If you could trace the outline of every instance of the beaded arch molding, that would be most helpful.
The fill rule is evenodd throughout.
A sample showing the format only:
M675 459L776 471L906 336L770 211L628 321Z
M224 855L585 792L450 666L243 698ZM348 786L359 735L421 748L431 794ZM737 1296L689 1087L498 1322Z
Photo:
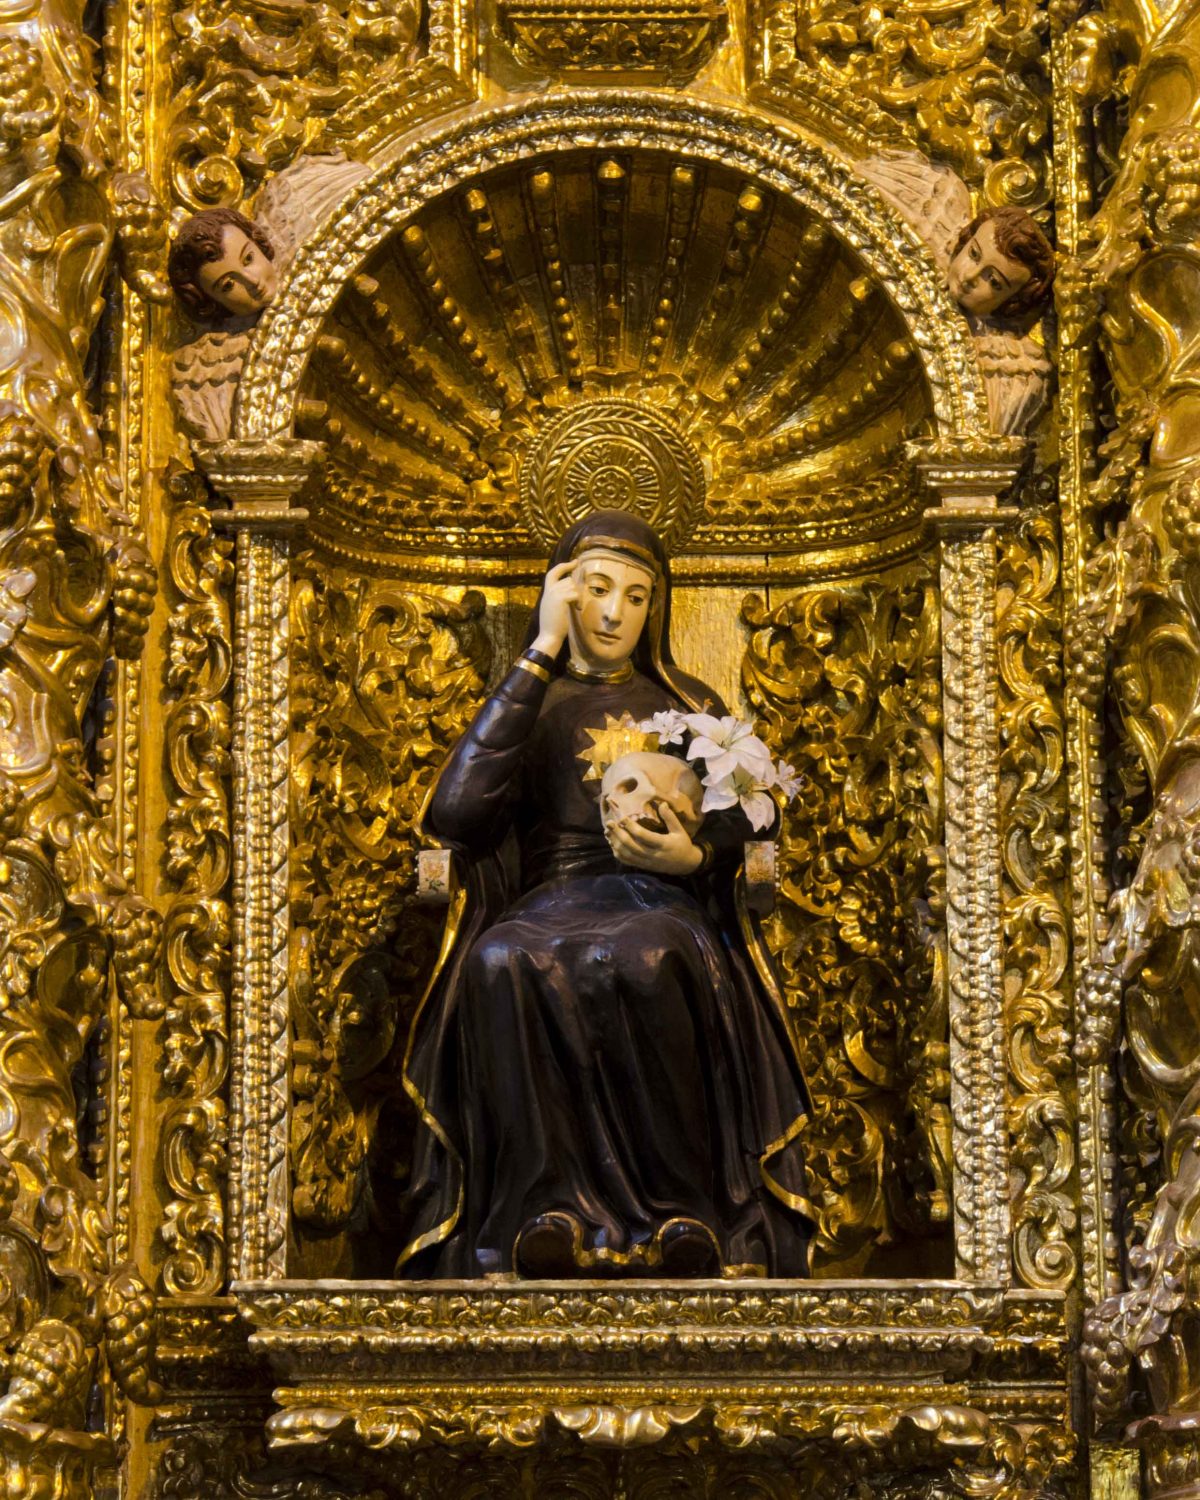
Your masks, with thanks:
M473 109L448 120L436 135L398 141L369 176L358 183L296 252L276 296L256 329L241 377L233 432L241 440L290 436L305 366L327 317L344 286L383 241L400 230L426 205L500 166L548 157L586 145L600 150L670 152L686 159L721 162L794 199L827 224L880 284L910 332L928 384L939 443L973 443L989 436L987 401L969 327L921 239L832 148L801 136L780 120L725 105L697 103L654 91L616 94L598 91L486 111Z

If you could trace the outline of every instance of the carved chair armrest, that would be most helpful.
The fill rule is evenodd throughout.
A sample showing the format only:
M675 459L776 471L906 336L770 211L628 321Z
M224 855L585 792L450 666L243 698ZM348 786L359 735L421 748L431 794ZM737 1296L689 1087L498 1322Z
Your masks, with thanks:
M749 910L760 917L768 917L775 910L777 870L776 865L776 843L772 840L745 841L743 857L743 875L746 905Z
M444 848L419 849L417 859L417 902L430 905L448 905L457 883L452 851Z
M755 840L744 843L743 863L746 903L749 910L762 917L770 915L774 910L776 898L776 845L772 840ZM420 849L417 858L417 901L431 905L448 905L455 888L456 876L452 851L444 848Z

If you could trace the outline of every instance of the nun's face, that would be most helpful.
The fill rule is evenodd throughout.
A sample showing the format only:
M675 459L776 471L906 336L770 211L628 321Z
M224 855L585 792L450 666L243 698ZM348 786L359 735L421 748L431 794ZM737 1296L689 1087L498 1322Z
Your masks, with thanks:
M652 597L653 579L648 570L612 551L597 549L581 554L575 572L577 596L570 609L569 636L572 659L591 670L611 670L623 664L633 653L644 627Z

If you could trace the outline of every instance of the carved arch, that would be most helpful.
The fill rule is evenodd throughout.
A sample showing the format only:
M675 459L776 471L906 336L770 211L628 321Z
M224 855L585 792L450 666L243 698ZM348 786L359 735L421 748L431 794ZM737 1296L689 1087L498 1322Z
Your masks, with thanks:
M500 163L533 159L585 143L601 150L667 149L687 159L724 161L803 205L826 223L878 280L913 336L931 394L938 439L971 442L988 434L987 402L969 328L921 239L832 149L797 134L781 122L722 104L701 104L666 94L617 95L607 91L580 92L565 98L459 113L434 135L399 143L297 250L278 293L257 328L242 371L234 423L235 439L261 439L291 435L303 372L325 320L342 288L375 248L436 197Z

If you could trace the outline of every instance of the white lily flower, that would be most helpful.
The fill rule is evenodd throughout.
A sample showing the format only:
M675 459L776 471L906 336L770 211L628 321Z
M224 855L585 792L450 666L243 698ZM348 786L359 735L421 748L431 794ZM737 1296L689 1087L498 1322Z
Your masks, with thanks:
M770 826L775 814L775 803L768 793L764 784L752 771L740 766L719 777L711 773L704 778L705 789L701 812L723 810L739 804L755 832Z
M672 744L682 744L684 736L688 729L687 716L678 710L664 710L656 713L639 725L642 730L657 735L660 747Z
M788 762L779 762L776 768L776 777L774 785L789 802L799 793L804 778L803 773L797 771Z
M687 750L688 760L703 759L709 773L720 777L739 769L755 774L760 782L768 786L773 778L773 764L769 749L754 733L752 724L729 715L719 718L706 714L688 715L688 725L694 736Z

